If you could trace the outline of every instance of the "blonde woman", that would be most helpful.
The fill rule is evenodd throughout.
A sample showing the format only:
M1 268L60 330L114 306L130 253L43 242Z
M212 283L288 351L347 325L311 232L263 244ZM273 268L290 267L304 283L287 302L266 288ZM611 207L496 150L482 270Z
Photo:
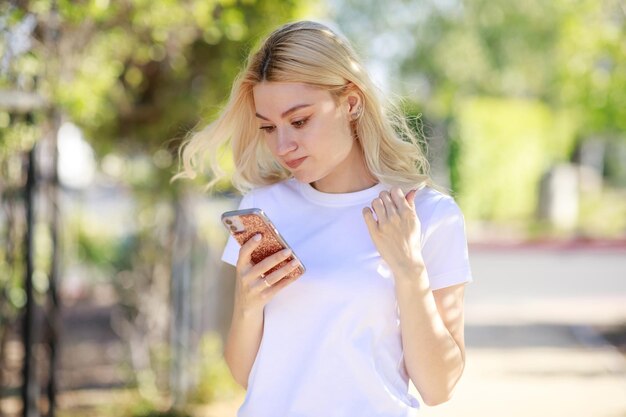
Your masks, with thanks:
M464 285L472 280L468 256L463 215L453 198L433 184L428 174L428 162L400 113L382 100L348 41L320 23L302 21L283 25L268 36L249 57L246 66L235 81L229 102L215 122L193 135L183 148L184 176L194 176L204 154L212 155L213 185L222 175L216 156L224 143L231 142L235 166L232 182L244 195L239 208L260 207L272 220L308 270L297 279L283 278L298 265L287 265L264 277L264 273L290 256L286 253L276 253L253 265L249 257L259 242L252 238L240 247L231 236L221 259L237 267L233 318L223 354L235 380L248 390L238 415L242 417L312 416L385 417L413 415L421 403L409 393L408 384L411 379L425 404L435 405L448 400L463 371L465 362L463 308Z

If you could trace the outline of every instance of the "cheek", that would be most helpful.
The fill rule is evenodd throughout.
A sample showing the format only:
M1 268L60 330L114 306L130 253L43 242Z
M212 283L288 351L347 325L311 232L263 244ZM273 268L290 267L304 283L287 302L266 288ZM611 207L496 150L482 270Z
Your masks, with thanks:
M277 143L276 136L271 134L264 134L263 140L270 151L274 156L277 152Z
M349 126L344 126L339 117L330 117L318 120L302 133L301 138L301 143L310 150L314 149L321 153L328 155L335 155L343 153L345 149L350 147L351 137L349 130Z

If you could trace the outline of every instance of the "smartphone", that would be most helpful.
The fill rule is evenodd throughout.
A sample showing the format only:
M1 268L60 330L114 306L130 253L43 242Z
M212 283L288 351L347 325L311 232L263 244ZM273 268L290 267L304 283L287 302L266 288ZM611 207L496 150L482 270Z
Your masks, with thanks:
M241 246L258 233L262 234L262 239L259 245L251 254L251 260L253 264L257 264L268 256L287 248L291 249L290 247L264 212L258 208L245 209L229 211L222 214L221 219L224 225ZM285 276L285 278L296 278L304 274L305 268L303 264L297 257L292 249L291 256L264 273L264 277L295 259L301 264L298 267Z

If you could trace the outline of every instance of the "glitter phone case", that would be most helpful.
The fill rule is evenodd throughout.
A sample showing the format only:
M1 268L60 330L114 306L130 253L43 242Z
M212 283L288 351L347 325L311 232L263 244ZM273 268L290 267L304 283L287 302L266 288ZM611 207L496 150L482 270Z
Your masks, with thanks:
M251 237L258 233L262 233L262 240L258 247L251 253L251 260L253 264L257 264L268 256L287 248L290 248L271 221L261 209L255 208L248 209L229 211L222 214L221 219L224 225L241 246L248 241ZM265 277L294 259L298 260L301 265L285 276L285 278L295 279L305 273L305 267L292 250L292 255L264 273Z

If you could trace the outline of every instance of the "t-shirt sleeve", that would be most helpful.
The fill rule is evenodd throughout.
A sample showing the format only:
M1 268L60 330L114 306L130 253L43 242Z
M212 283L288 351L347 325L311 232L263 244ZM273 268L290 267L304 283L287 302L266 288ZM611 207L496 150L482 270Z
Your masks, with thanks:
M222 255L221 260L234 266L236 265L239 254L240 245L229 233L229 236ZM240 202L238 209L245 209L254 207L252 192L247 193L249 194L244 195Z
M468 283L473 281L469 260L464 217L459 207L452 197L444 197L437 203L425 233L422 245L422 254L428 275L431 290L443 288L462 283Z

